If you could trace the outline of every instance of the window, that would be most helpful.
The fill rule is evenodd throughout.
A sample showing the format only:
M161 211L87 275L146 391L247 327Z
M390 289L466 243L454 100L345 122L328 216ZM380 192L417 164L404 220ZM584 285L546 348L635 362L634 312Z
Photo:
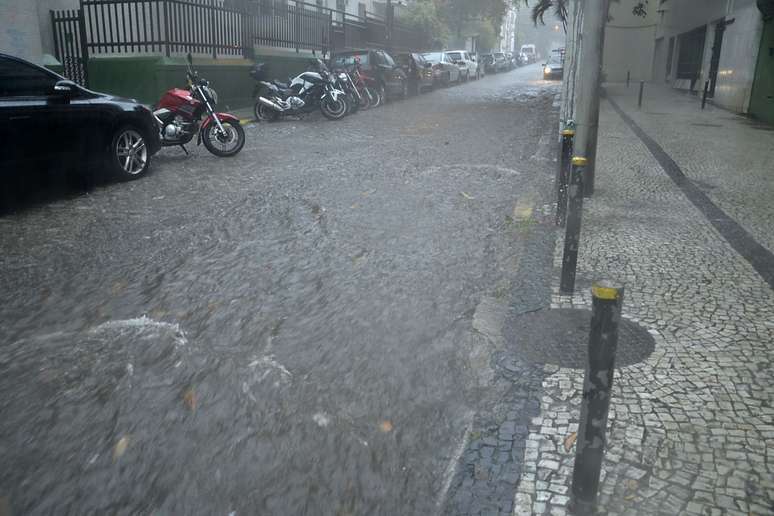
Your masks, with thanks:
M366 4L361 2L358 5L358 16L361 18L366 18Z
M462 54L463 53L457 52L449 52L451 53L447 53L447 55L452 61L456 61L461 60L463 59Z
M396 66L396 65L394 61L390 55L384 52L380 52L380 56L383 62L383 64L385 64L392 67Z
M29 65L14 60L6 59L0 59L0 97L46 96L52 94L54 86L58 81L57 77L44 71Z
M340 11L346 11L347 0L336 0L336 9Z

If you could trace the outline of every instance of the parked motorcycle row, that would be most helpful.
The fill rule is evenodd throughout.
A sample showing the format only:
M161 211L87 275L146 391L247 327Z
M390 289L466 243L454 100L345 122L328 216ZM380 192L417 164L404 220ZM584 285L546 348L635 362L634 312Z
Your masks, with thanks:
M397 54L398 62L382 50L363 50L334 55L331 61L333 70L321 59L311 59L307 70L285 82L267 79L268 71L266 63L259 63L249 72L256 82L254 112L257 122L271 122L287 116L298 116L319 110L328 120L337 120L361 110L379 107L392 95L403 97L440 86L445 86L483 77L487 63L466 51L433 52L424 54L410 53ZM231 114L216 112L217 94L194 69L192 58L189 53L187 71L188 89L173 88L164 94L153 113L159 128L162 146L181 146L185 151L185 145L198 135L197 144L203 143L209 152L219 157L229 157L238 154L244 146L245 134L237 117Z
M328 119L337 120L361 110L379 107L389 99L397 97L401 98L437 87L460 83L481 77L484 73L484 65L477 62L476 58L466 51L433 52L424 54L412 53L398 53L395 60L383 50L360 50L336 54L330 59L331 67L320 59L312 59L306 71L284 82L268 79L269 70L266 64L258 63L250 73L256 82L254 111L255 119L260 122L270 122L286 116L297 116L319 110Z

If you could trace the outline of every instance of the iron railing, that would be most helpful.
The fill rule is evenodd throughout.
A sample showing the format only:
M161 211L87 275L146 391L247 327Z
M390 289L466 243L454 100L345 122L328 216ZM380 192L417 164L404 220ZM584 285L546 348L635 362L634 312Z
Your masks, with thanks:
M168 56L188 52L213 56L241 56L250 57L255 46L272 47L329 52L335 49L370 47L418 50L424 48L424 36L393 23L391 32L385 20L367 11L363 17L341 11L294 0L260 0L256 2L241 0L80 0L85 48L90 55L119 54L163 54Z

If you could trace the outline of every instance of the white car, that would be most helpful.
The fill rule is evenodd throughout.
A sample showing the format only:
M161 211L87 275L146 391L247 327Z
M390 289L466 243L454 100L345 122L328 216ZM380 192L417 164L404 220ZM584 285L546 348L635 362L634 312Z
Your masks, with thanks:
M477 62L473 59L468 51L464 50L454 50L452 51L447 51L446 53L450 60L459 67L461 76L460 81L466 81L471 78L479 79L478 66Z
M452 83L456 83L460 82L462 77L459 66L453 63L445 52L431 52L422 54L423 58L431 63L432 67L434 83L437 86L448 86Z

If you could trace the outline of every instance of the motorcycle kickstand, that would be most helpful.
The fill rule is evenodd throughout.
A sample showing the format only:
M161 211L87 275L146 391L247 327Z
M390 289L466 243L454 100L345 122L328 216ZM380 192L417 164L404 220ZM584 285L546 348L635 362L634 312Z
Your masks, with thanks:
M181 144L182 145L178 145L182 148L186 155L189 155L189 153L185 147L185 146Z

